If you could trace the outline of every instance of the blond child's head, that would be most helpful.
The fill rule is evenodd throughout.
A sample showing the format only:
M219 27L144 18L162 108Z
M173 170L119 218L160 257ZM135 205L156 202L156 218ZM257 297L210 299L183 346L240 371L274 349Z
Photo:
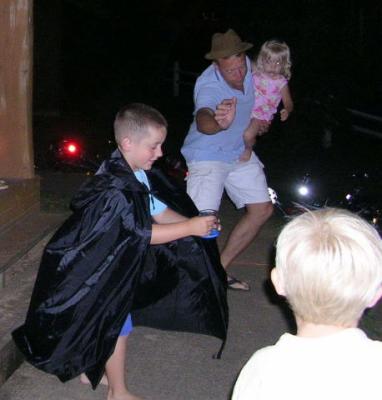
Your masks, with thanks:
M290 50L288 46L285 42L276 40L269 40L264 43L261 48L254 62L253 67L255 71L260 72L267 72L268 70L272 70L276 68L279 74L284 76L288 81L291 77L291 69L292 63L291 61Z
M273 281L279 294L285 295L293 311L298 319L315 324L332 325L346 327L356 324L365 309L375 304L382 291L382 241L377 232L372 226L358 216L347 211L333 208L328 208L312 212L308 211L292 220L284 227L277 240L276 265L272 275Z
M139 103L133 103L126 106L119 111L114 122L114 130L116 142L121 153L134 172L141 169L149 170L157 159L163 155L162 150L162 146L165 140L167 133L167 122L161 113L155 109L147 105Z

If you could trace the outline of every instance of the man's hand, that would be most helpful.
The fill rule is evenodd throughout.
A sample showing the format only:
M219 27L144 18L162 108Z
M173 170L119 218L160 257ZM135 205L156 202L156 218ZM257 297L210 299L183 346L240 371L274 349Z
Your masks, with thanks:
M232 99L226 99L221 102L216 108L214 118L218 125L224 130L230 127L235 117L236 111L237 100L234 96Z

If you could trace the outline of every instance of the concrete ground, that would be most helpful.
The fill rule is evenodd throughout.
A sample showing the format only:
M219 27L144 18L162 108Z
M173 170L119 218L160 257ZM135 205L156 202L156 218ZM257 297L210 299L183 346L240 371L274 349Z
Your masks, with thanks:
M230 323L227 343L221 360L212 359L213 354L219 349L220 341L215 338L188 333L166 332L145 328L137 327L129 338L127 358L127 377L130 390L147 400L221 400L229 398L235 379L241 368L255 350L274 343L283 331L293 329L288 322L287 313L269 284L269 269L273 262L272 254L273 244L283 220L275 215L266 225L254 243L236 261L229 272L239 278L247 280L251 285L251 292L229 291ZM88 400L106 399L106 387L100 386L94 391L88 386L80 384L77 379L63 384L56 377L43 373L24 362L21 366L0 389L0 400L48 400L55 399L64 400L75 399ZM222 245L228 232L240 213L225 199L221 212L223 231L218 243ZM33 262L37 262L38 251Z

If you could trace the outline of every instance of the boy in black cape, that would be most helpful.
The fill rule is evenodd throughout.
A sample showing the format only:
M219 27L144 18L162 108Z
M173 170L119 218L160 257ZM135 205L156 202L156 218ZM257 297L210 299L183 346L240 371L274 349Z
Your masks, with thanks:
M95 389L105 372L109 387L108 400L137 398L127 391L124 379L124 365L127 336L119 335L128 315L132 314L134 324L162 329L186 331L216 336L224 341L227 333L228 315L226 296L226 277L221 264L215 240L200 239L214 228L221 228L215 216L199 217L196 208L185 192L168 180L160 171L150 170L154 161L162 155L161 147L167 135L167 122L157 110L142 104L129 104L116 115L114 130L118 149L101 166L96 175L81 187L72 200L73 213L56 233L45 248L25 323L13 332L14 340L29 362L39 369L55 375L63 382L85 373Z

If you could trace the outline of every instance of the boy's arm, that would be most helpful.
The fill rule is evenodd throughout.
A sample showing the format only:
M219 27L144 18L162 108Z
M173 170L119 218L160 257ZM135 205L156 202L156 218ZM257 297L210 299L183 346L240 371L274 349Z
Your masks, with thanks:
M164 224L180 222L188 220L188 218L183 216L171 209L167 207L164 211L159 214L153 215L153 218L156 224Z
M294 105L293 102L289 88L288 84L287 83L281 90L282 101L283 103L283 108L280 112L280 115L281 121L285 121L289 116L289 115L293 110Z
M187 218L182 216L169 208L165 208L167 209L154 217L153 216L155 222L152 226L152 234L150 244L161 244L165 243L188 236L194 235L197 236L204 236L208 234L212 228L216 227L216 216L199 217Z

